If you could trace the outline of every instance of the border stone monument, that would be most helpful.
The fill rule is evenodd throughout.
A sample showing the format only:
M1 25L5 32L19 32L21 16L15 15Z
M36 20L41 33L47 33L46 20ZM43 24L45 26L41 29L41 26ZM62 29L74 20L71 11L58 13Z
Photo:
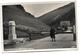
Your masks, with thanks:
M15 21L9 21L9 38L8 36L9 41L15 41L13 40L17 39L15 27Z

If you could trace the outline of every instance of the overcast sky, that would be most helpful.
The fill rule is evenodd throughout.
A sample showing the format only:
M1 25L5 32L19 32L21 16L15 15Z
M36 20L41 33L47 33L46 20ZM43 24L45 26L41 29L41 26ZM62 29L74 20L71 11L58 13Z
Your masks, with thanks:
M30 13L36 17L38 17L44 14L56 9L65 5L69 4L71 2L54 2L50 3L40 3L28 4L22 4L25 10L26 11Z

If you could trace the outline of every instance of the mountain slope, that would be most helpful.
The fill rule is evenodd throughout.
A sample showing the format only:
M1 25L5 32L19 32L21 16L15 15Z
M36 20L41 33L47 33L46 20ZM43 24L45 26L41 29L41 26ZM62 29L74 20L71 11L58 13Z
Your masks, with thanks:
M49 27L47 25L41 22L36 19L32 19L35 18L34 16L29 13L25 12L22 6L18 5L6 5L8 6L3 6L3 22L10 21L11 20L15 21L18 26L19 24L22 25L33 27L39 30L43 30L41 29L45 27L45 26Z
M4 29L8 29L8 28L6 28L8 26L8 23L9 21L15 21L16 25L17 25L18 29L22 29L23 30L23 32L21 30L19 30L20 32L17 32L17 33L20 33L20 35L25 32L24 31L27 31L27 27L28 27L28 29L31 29L35 31L49 31L50 28L49 28L50 27L40 21L39 21L37 19L36 20L34 16L27 12L25 12L24 8L21 5L5 5L3 6L3 26L4 26ZM3 32L8 32L8 30ZM4 35L6 34L4 33ZM25 30L26 29L26 30ZM26 34L26 33L25 34Z
M50 26L52 25L56 25L58 23L62 20L70 20L73 24L75 20L74 17L75 19L75 7L73 2L69 4L64 6L52 11L45 14L37 18L39 19L39 20Z

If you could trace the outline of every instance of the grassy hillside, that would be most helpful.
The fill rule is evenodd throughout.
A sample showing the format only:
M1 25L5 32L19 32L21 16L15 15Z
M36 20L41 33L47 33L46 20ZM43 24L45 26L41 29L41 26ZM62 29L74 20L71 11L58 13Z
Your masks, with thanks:
M73 2L71 3L57 9L47 13L37 18L39 19L39 20L50 26L53 25L57 24L62 20L70 20L73 24L75 21L74 17L75 19L75 7Z
M25 12L24 8L21 5L5 5L3 6L3 24L4 24L4 32L8 32L8 30L5 30L9 28L7 26L8 26L8 23L9 21L15 21L16 25L17 25L17 27L18 27L19 31L17 32L19 35L23 35L25 30L26 31L28 26L28 29L33 30L33 31L49 31L50 27L40 21L38 21L37 19L35 19L35 17L29 13L28 12ZM4 36L5 36L5 33L4 33ZM6 27L5 26L6 26ZM7 27L7 28L6 28ZM21 30L22 30L22 31ZM20 33L20 34L19 33Z

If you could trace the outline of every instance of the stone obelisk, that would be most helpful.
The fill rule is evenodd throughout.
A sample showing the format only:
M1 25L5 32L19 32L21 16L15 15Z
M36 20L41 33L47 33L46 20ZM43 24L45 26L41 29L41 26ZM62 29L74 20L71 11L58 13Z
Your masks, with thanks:
M13 40L17 39L15 27L15 21L9 21L9 37L8 37L10 41L15 41Z

